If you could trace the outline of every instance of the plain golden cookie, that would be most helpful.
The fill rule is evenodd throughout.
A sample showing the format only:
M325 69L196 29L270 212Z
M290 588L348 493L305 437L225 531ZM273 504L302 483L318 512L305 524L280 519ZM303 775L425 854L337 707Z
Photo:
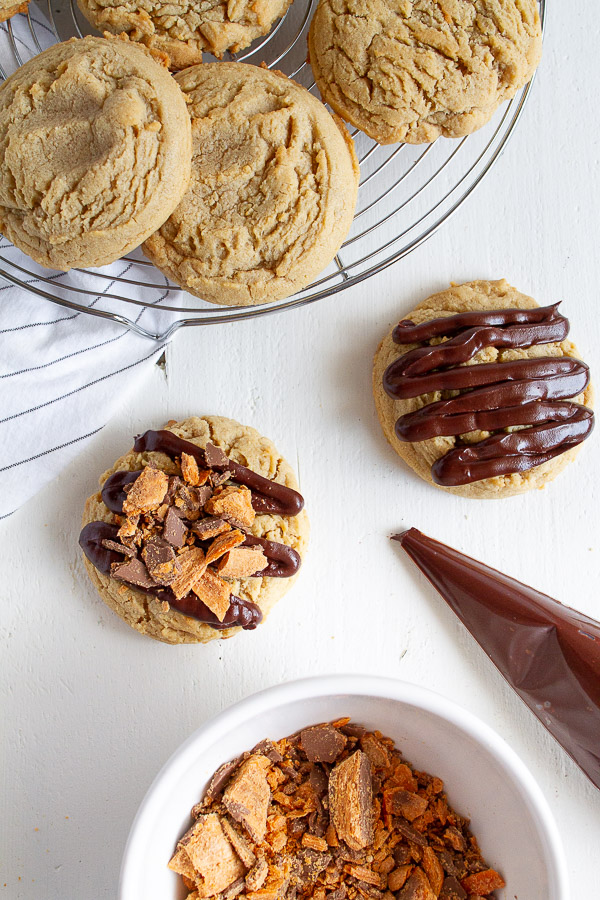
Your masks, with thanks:
M226 639L241 631L240 627L218 630L174 610L165 611L160 600L102 574L84 557L85 566L103 601L128 624L141 633L170 644L205 643L215 639ZM296 490L298 486L294 472L269 439L263 437L253 428L224 417L190 417L167 428L180 437L203 448L210 442L221 449L233 460L274 481ZM252 530L252 535L291 546L303 559L308 544L309 530L308 517L304 509L296 516L283 516L272 514L257 514ZM241 578L236 595L259 606L265 619L277 602L289 589L297 578L298 573L290 578ZM100 478L100 488L114 471L137 471L150 461L168 473L175 473L178 467L163 453L138 453L132 450L118 459ZM113 516L97 492L86 500L82 526L94 521L112 522Z
M27 12L28 6L28 0L26 2L14 3L14 0L0 0L0 22L8 19L17 14Z
M237 306L269 302L286 297L304 288L333 260L351 225L356 202L359 172L353 145L344 125L334 119L316 97L280 73L242 63L215 63L191 67L175 76L188 102L192 121L193 148L192 175L189 190L173 214L144 245L143 251L160 270L191 293L213 303Z
M202 62L202 52L208 52L220 58L226 50L237 52L246 47L257 38L268 33L274 22L287 11L292 0L196 0L111 0L77 0L79 8L90 23L100 30L116 34L126 33L131 40L141 42L149 48L168 54L172 69L182 69Z
M434 141L440 136L457 137L471 133L488 121L500 103L508 99L530 80L541 57L541 30L537 0L377 0L320 0L309 31L310 61L321 97L341 116L381 144L402 141L415 144Z
M0 88L0 232L41 265L60 270L109 264L139 245L167 218L188 188L191 154L191 131L185 101L169 72L155 61L145 49L121 40L87 37L55 45L23 65Z
M396 435L395 424L399 417L440 399L442 394L437 392L409 399L395 400L388 396L382 385L383 376L387 366L400 356L418 345L401 345L393 342L393 328L379 346L374 360L373 379L374 398L378 416L388 442L400 457L422 478L432 485L431 466L456 445L456 437L438 437L414 443L400 441ZM417 324L463 312L515 308L527 309L539 306L533 299L519 292L504 280L494 281L477 281L455 286L433 295L416 306L414 310L403 317ZM541 488L556 477L576 455L579 449L579 445L528 471L483 480L455 487L434 486L447 492L472 498L497 499L519 494L534 488ZM560 342L538 344L527 349L505 350L488 347L476 354L470 364L501 362L518 358L547 357L580 357L574 344L567 340ZM572 401L591 407L593 398L592 386L588 385L583 394L576 397ZM468 436L477 440L486 437L487 433Z

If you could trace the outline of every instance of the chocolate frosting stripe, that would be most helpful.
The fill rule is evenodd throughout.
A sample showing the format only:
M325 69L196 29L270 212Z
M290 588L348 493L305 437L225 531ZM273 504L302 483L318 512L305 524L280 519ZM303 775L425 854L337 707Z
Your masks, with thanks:
M230 471L232 480L248 487L252 492L252 506L257 513L273 513L281 515L296 516L304 507L304 498L294 490L260 475L229 459L227 464L222 466L216 465L212 467L223 471ZM207 467L205 454L202 449L167 430L149 430L135 438L134 447L137 452L162 452L173 459L184 452L194 457L201 467Z
M478 431L499 432L506 428L531 426L513 434L499 433L467 446L457 446L432 466L433 481L444 486L456 486L494 477L525 471L550 460L587 438L593 429L593 413L585 406L564 401L582 394L589 382L589 369L582 361L568 357L539 357L466 365L476 354L486 347L518 349L566 339L570 325L554 306L528 310L517 309L467 313L435 319L417 326L407 319L399 323L393 334L395 342L427 341L442 336L449 336L449 340L409 351L388 365L383 377L384 390L392 399L406 399L443 391L467 391L457 397L433 402L397 419L395 433L399 440L414 442L445 436L456 436Z
M554 395L564 397L575 396L585 389L589 381L589 370L587 365L579 360L568 357L544 357L515 360L497 363L485 363L432 372L421 376L409 376L397 371L391 372L389 367L384 376L384 387L387 394L395 399L406 399L437 391L469 389L486 385L496 386L492 396L500 398L505 382L526 381L538 382L537 390L550 392L545 396L552 396L551 391L560 391L565 378L571 379L567 382L572 388L572 392L566 394L564 390ZM549 383L546 388L540 383L541 379Z
M136 586L135 590L167 601L173 609L219 630L239 626L246 630L253 630L262 621L262 612L256 604L233 595L231 596L229 607L222 622L216 616L195 594L190 593L178 600L169 588L156 585L156 588L145 588ZM107 576L112 577L111 564L122 562L122 555L102 547L102 541L106 539L118 542L118 526L103 522L90 522L82 529L79 539L80 546L87 558L98 571Z
M499 310L468 312L446 317L440 317L421 324L416 324L409 320L402 320L393 331L393 342L403 344L425 341L440 336L450 337L469 328L485 326L505 326L517 324L539 324L544 325L557 322L561 323L559 334L566 327L565 337L568 332L568 321L558 311L559 302L550 306L527 309L510 308ZM560 337L549 337L534 342L539 343L564 339ZM531 333L543 334L548 332L532 329Z
M432 477L435 482L444 486L465 484L491 477L525 471L549 461L586 439L593 429L593 412L586 407L581 406L578 415L565 424L552 425L546 424L507 434L497 434L472 445L455 448L436 461L432 467Z

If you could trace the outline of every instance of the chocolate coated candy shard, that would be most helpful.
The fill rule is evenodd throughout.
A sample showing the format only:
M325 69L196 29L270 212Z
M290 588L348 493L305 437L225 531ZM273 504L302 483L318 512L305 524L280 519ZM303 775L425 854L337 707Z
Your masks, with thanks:
M222 519L215 517L208 517L197 521L192 526L192 531L202 540L207 540L230 530L231 526Z
M128 557L133 557L136 555L136 551L132 548L126 546L110 539L104 539L100 542L103 548L114 551Z
M466 900L467 894L455 877L449 876L444 879L441 891L439 896L439 900Z
M175 578L179 571L174 551L171 545L161 537L157 536L147 541L144 545L142 552L142 557L150 575L156 583L164 585L170 584Z
M421 533L414 528L395 537L446 601L487 654L513 689L595 785L600 788L600 623L513 579Z
M411 822L423 814L427 808L428 804L427 799L413 792L410 792L400 788L395 788L384 792L384 803L386 811L391 814L401 816Z
M140 559L135 558L113 566L111 573L112 577L130 584L134 586L144 588L155 587L156 584L149 574L144 564Z
M345 736L338 731L330 724L324 724L310 727L302 730L300 738L302 748L310 762L319 762L334 763L345 747L347 742Z
M224 832L247 869L251 869L256 861L256 857L253 851L250 843L233 825L225 816L221 820L221 824ZM259 886L251 889L258 889Z
M361 737L360 743L361 749L369 758L374 768L386 768L389 764L389 756L387 750L384 745L374 734L369 733Z
M223 795L223 803L232 818L244 826L252 840L259 843L264 839L266 832L267 816L271 793L266 774L272 764L266 757L260 754L254 754L244 761L240 766L237 772L232 778Z
M164 539L170 544L180 550L184 545L187 532L187 528L173 507L169 507L164 521L163 534Z
M307 848L302 847L298 852L297 858L301 867L299 874L300 883L303 888L313 884L317 879L320 874L331 862L332 856L330 852L322 852Z
M397 900L436 900L436 896L432 890L426 875L418 866L413 872L404 886L397 895Z
M204 798L204 802L207 803L217 798L222 792L229 780L232 774L239 764L239 759L234 759L223 764L216 770L211 779Z
M209 442L207 443L204 451L206 463L209 468L225 468L229 465L229 460L225 453L219 448Z
M359 850L373 842L373 822L371 765L369 759L361 750L357 750L354 754L339 764L331 771L329 779L329 805L332 821L338 836L342 840L353 850Z

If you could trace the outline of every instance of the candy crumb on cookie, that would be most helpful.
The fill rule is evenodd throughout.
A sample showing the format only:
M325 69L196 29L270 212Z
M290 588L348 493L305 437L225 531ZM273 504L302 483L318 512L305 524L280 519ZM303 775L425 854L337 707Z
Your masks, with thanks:
M308 521L293 473L269 441L251 429L225 418L205 417L172 424L160 431L148 431L136 437L133 449L102 477L102 491L87 500L80 540L89 574L104 601L136 630L167 643L204 642L217 637L229 637L241 629L254 630L295 579L308 538Z

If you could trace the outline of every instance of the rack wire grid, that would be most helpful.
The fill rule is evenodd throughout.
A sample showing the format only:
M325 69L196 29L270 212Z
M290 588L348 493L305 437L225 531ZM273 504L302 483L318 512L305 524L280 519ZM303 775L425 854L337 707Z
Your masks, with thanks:
M357 207L351 231L332 264L307 288L287 299L251 307L223 307L203 302L167 280L138 250L120 260L123 265L56 273L42 269L5 240L0 241L0 274L6 281L60 306L114 321L148 338L165 341L179 328L241 320L300 307L345 290L390 266L422 244L450 219L494 165L517 124L532 87L532 81L511 100L504 104L489 123L470 136L459 139L441 138L428 145L397 144L381 146L356 129L351 129L361 170ZM1 60L0 75L3 79L26 60L57 41L93 33L73 0L47 0L47 4L31 5L29 11L1 25L13 58ZM297 0L267 35L239 54L226 54L226 59L266 65L282 71L319 97L307 57L308 26L318 0ZM161 334L139 325L139 308L155 307L172 315ZM544 28L546 0L539 0L540 19Z

